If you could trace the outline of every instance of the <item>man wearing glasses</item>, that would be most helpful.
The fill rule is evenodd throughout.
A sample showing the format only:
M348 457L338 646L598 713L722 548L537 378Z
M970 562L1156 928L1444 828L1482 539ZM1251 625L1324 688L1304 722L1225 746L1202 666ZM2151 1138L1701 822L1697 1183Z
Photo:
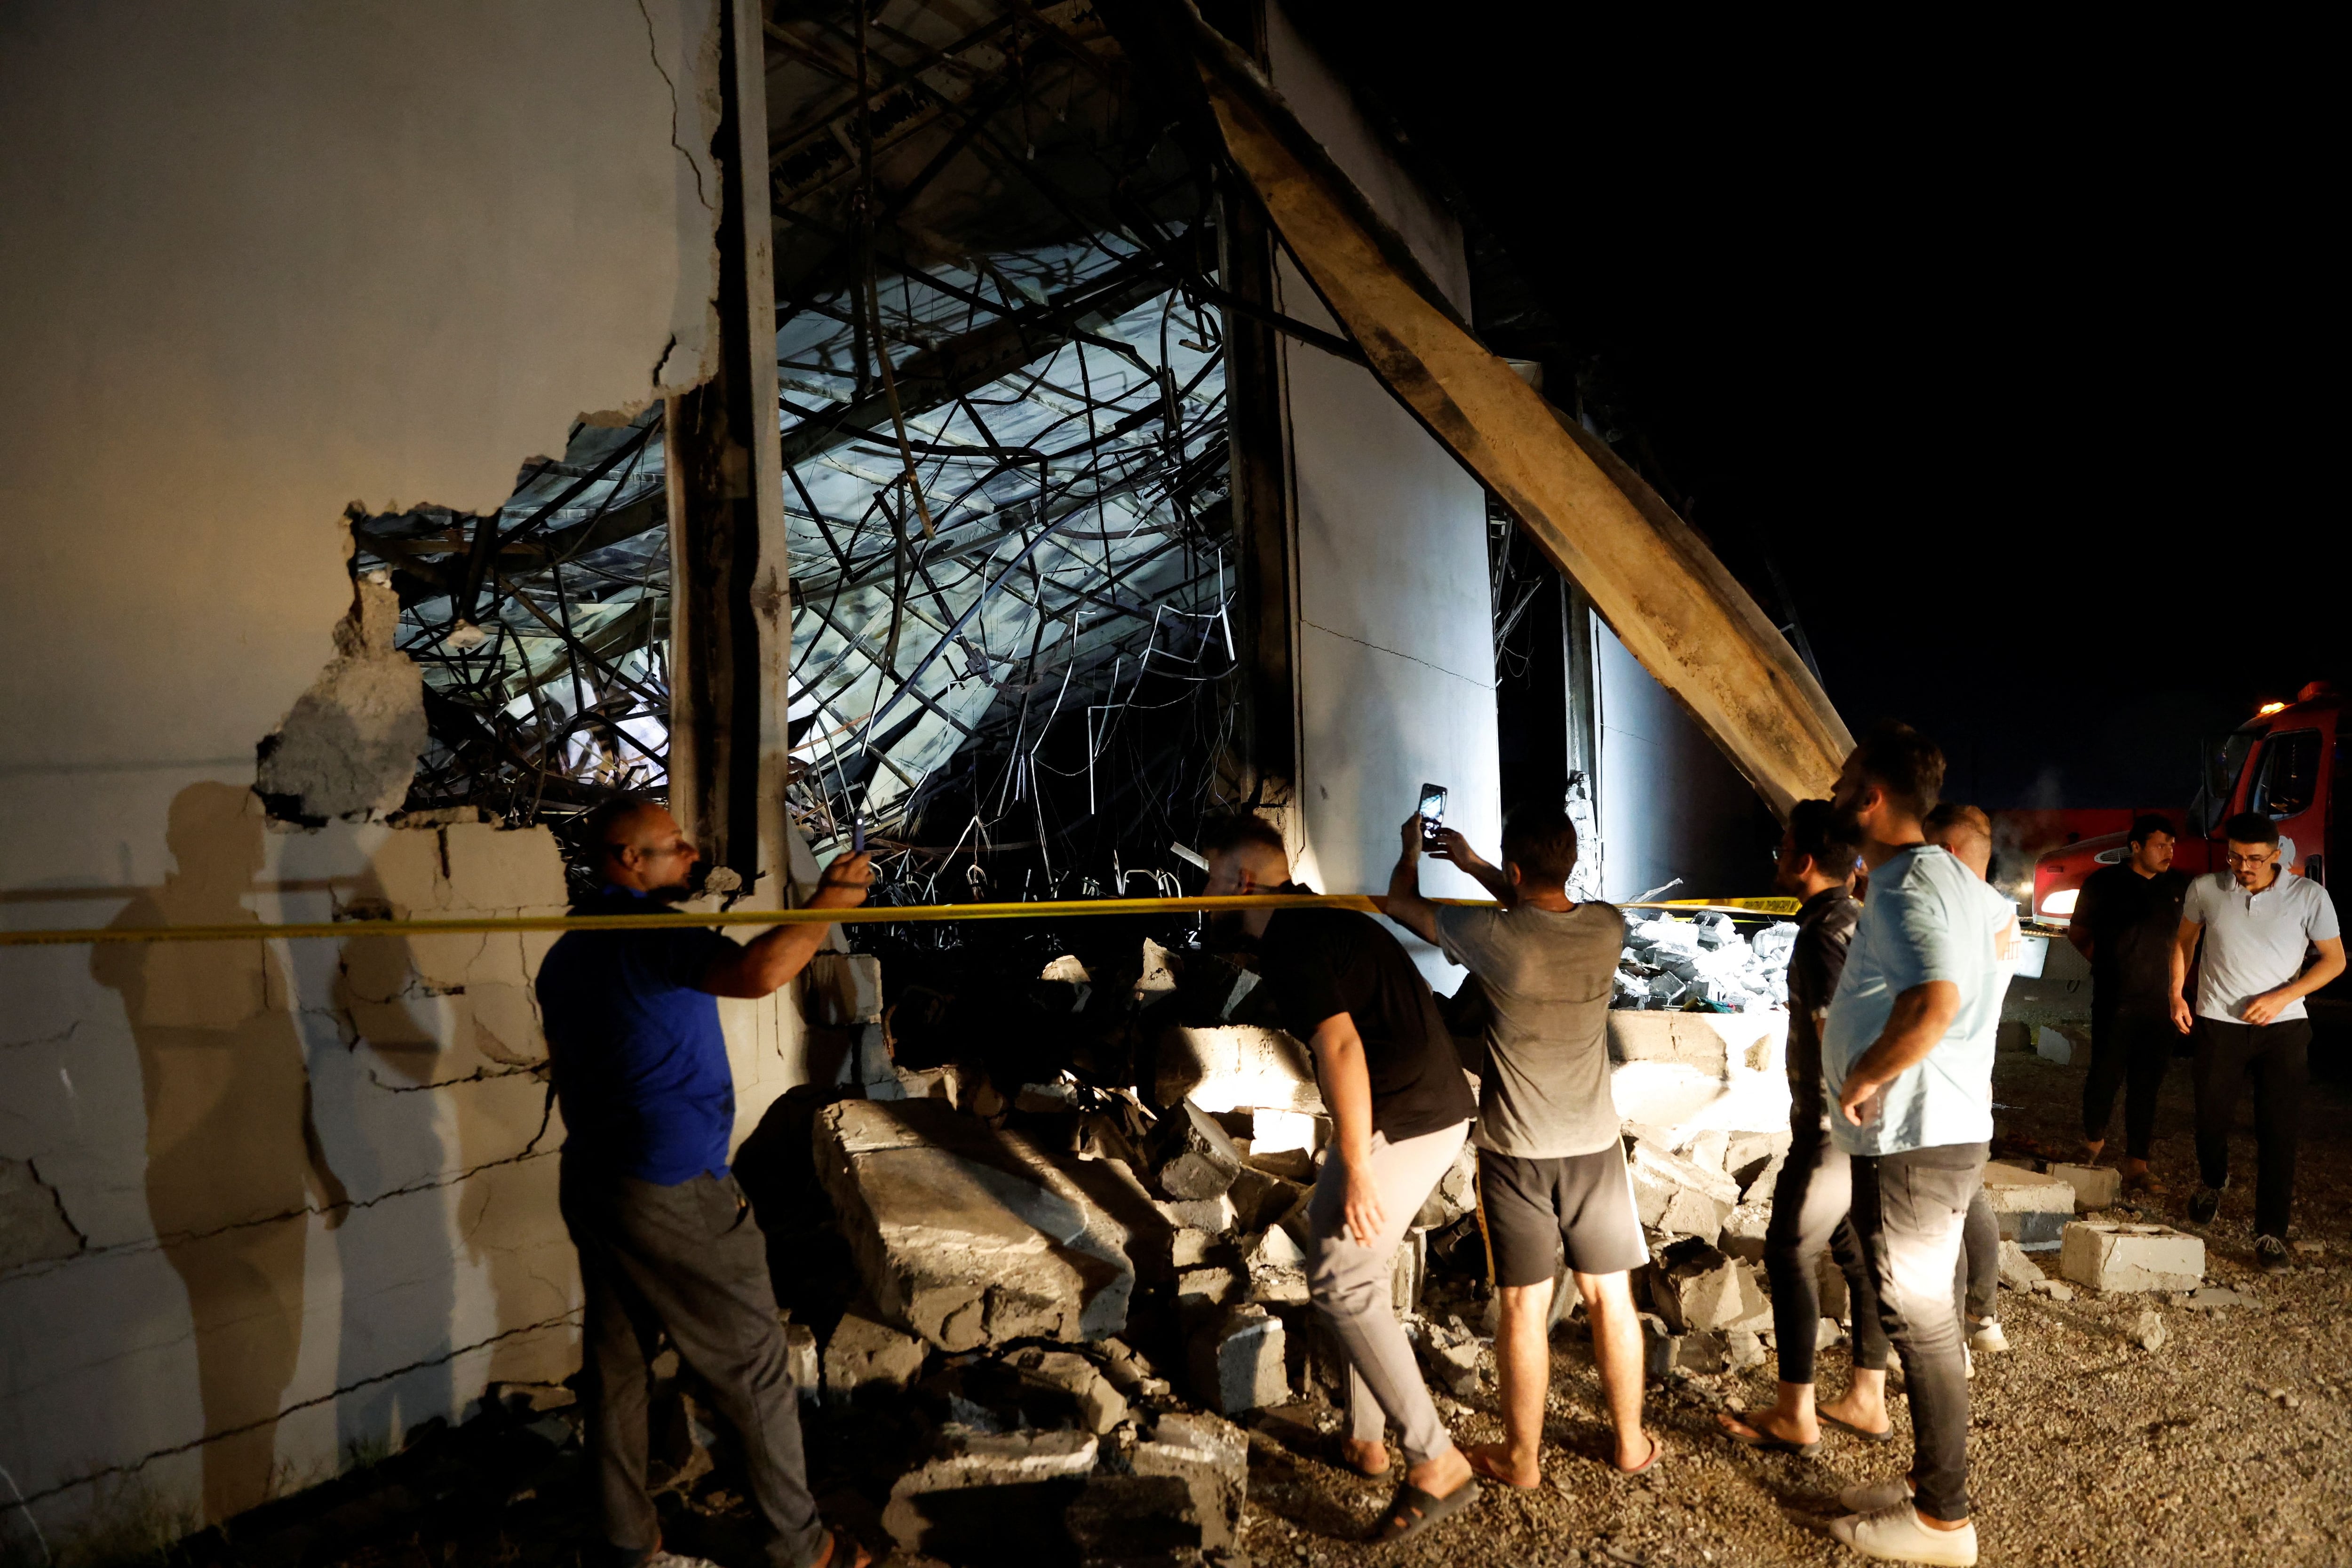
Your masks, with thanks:
M2187 894L2170 965L2170 1010L2176 1028L2195 1037L2196 1146L2202 1184L2187 1207L2191 1222L2203 1226L2214 1220L2229 1181L2228 1139L2242 1086L2250 1076L2253 1083L2258 1160L2254 1221L2256 1262L2269 1273L2285 1271L2295 1157L2311 1031L2303 998L2344 973L2345 958L2336 911L2326 890L2313 879L2284 872L2276 826L2262 813L2233 816L2226 825L2227 870L2196 879ZM2194 1009L2181 992L2201 934L2204 946Z

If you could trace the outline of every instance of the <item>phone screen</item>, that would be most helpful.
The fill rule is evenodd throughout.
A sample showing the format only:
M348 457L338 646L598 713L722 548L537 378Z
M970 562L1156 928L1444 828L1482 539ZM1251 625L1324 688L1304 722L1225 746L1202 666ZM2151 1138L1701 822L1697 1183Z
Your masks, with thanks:
M1444 826L1444 811L1447 792L1444 787L1425 783L1422 787L1417 813L1423 820L1423 837L1425 842L1433 842Z

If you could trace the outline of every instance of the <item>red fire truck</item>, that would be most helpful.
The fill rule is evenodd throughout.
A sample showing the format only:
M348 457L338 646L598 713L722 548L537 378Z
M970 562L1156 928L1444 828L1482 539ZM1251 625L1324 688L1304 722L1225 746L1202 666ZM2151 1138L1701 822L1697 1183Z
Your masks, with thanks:
M2206 773L2186 814L2167 813L2184 824L2177 841L2174 868L2193 875L2220 868L2223 862L2222 824L2242 811L2262 811L2275 822L2283 841L2293 840L2292 868L2338 892L2352 880L2342 869L2352 852L2352 747L2343 721L2346 700L2331 683L2317 680L2303 688L2293 703L2271 702L2220 743L2201 748ZM2114 832L2065 845L2041 856L2035 866L2032 913L2043 924L2062 926L2070 921L2082 882L2099 866L2118 863L2129 855L2126 832Z

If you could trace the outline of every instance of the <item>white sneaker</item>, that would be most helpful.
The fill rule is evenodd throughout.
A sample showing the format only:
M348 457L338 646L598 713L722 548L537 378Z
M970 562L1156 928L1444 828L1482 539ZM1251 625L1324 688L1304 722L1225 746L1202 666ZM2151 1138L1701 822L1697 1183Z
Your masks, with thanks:
M1899 1475L1888 1479L1848 1487L1838 1494L1838 1504L1851 1514L1869 1514L1908 1501L1914 1496L1914 1489L1908 1477Z
M1932 1529L1922 1523L1912 1502L1906 1500L1878 1510L1832 1520L1827 1528L1833 1538L1868 1557L1930 1564L1937 1568L1973 1568L1978 1560L1977 1540L1972 1520L1955 1531Z
M2008 1352L2011 1347L1997 1319L1988 1318L1975 1324L1970 1332L1968 1342L1969 1348L1977 1353L1996 1353Z

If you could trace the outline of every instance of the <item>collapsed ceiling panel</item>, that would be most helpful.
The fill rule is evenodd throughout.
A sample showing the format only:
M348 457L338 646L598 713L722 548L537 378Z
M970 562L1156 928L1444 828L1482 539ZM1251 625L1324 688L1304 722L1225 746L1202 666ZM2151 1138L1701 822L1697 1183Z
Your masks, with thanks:
M1039 892L1125 879L1120 854L1188 832L1213 787L1235 662L1222 298L1213 283L1214 194L1129 90L1127 64L1089 5L889 3L783 9L766 25L780 407L793 615L790 690L793 814L823 851L856 819L901 858L892 876L932 870L951 847L1027 858L1018 880ZM409 805L477 805L511 821L578 809L617 790L667 787L668 552L659 410L622 427L579 426L561 460L527 463L513 498L488 518L429 510L352 520L359 569L390 568L403 605L401 647L425 666L432 743Z

